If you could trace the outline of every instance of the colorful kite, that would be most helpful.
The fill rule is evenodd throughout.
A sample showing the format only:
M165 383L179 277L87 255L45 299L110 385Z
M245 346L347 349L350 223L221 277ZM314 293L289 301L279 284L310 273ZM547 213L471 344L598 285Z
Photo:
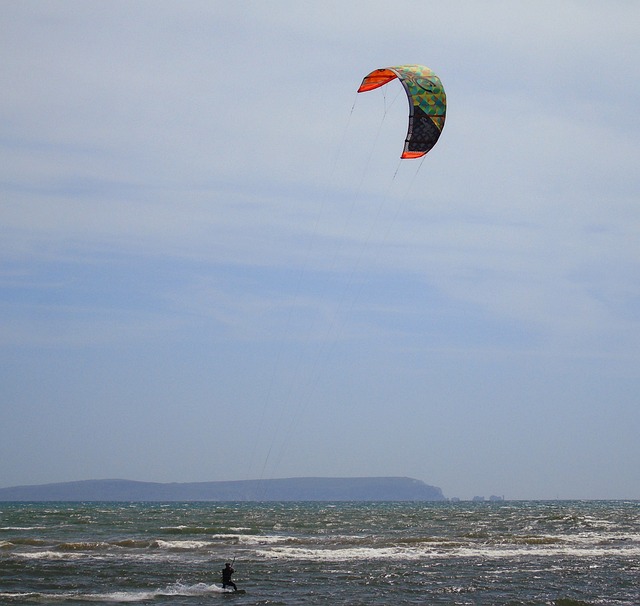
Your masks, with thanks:
M366 92L380 87L398 78L402 84L408 96L410 109L408 131L403 152L401 158L405 159L421 157L430 151L437 141L444 126L446 110L446 96L441 82L431 69L420 65L405 65L375 70L366 76L357 92Z

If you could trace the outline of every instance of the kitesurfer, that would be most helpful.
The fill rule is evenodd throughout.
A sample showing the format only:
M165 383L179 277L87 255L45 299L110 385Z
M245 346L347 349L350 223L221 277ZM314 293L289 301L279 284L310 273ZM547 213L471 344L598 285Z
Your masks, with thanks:
M226 589L227 586L232 587L234 591L238 590L236 585L231 578L235 571L232 567L230 562L227 562L224 569L222 569L222 588Z

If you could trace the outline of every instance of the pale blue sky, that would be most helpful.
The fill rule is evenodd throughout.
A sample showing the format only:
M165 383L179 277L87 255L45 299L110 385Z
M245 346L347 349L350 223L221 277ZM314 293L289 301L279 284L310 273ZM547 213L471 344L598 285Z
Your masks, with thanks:
M4 2L0 7L0 486L102 478L160 481L198 481L300 476L408 475L441 487L447 497L501 494L509 498L640 498L640 118L640 4L629 2L222 2L114 1ZM376 68L408 63L427 64L441 77L449 99L447 122L439 143L423 161L400 161L407 120L407 100L398 82L360 96L355 93L364 75Z

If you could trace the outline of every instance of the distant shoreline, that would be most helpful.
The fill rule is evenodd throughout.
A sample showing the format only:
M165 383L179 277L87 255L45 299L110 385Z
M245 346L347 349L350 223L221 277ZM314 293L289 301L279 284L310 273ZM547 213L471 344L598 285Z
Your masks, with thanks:
M224 481L185 483L156 483L116 479L92 480L0 488L0 501L169 501L390 501L446 501L441 489L416 479L405 477L380 477L336 478L303 477L280 479Z

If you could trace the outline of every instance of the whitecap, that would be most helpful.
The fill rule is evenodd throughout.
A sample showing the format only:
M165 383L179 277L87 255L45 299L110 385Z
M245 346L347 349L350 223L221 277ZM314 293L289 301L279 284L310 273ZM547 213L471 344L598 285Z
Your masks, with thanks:
M165 541L167 540L157 540L156 543L158 547L162 549L179 550L195 550L210 547L211 543L207 541L183 540Z

